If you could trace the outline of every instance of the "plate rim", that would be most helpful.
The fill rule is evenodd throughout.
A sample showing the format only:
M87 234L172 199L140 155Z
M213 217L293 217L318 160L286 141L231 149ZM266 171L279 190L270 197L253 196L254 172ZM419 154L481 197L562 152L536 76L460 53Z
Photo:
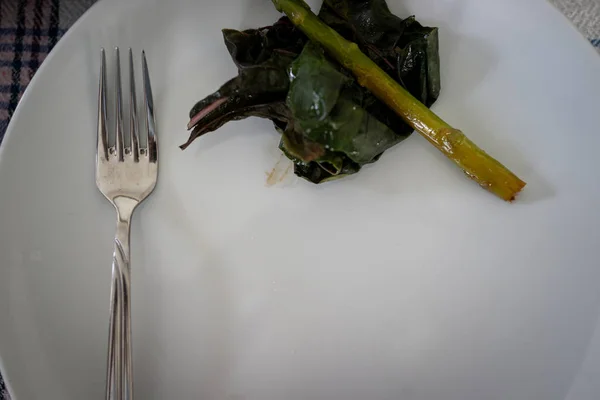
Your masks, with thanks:
M96 12L95 10L101 5L108 3L108 0L98 0L93 4L73 23L61 37L56 44L48 54L36 72L24 91L10 120L4 135L0 144L0 169L3 164L4 154L7 150L9 141L15 134L13 133L14 129L15 121L22 111L27 98L29 98L34 86L40 78L42 72L47 68L49 63L55 58L56 54L61 48L65 46L65 39L73 35L76 28L83 24L89 17L90 13ZM0 353L0 375L4 383L7 392L9 396L7 400L17 400L17 396L12 387L11 380L2 356Z

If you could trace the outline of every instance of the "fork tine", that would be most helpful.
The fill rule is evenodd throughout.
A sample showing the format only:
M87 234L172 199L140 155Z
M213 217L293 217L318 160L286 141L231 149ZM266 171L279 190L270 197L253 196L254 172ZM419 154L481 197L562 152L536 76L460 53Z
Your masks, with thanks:
M124 135L123 130L122 95L121 80L120 63L119 48L117 47L115 48L116 70L115 80L116 92L116 122L115 135L116 139L115 144L117 155L119 161L124 161Z
M103 47L101 50L101 64L99 82L98 107L97 143L97 156L108 160L108 145L107 147L108 136L106 124L107 123L106 114L106 59Z
M137 103L136 98L135 79L133 57L131 48L129 48L129 59L130 81L130 126L131 148L131 153L135 162L139 162L139 125L137 115Z
M142 51L143 80L144 98L148 137L147 141L148 153L150 162L157 162L157 140L155 126L155 120L153 98L145 52Z

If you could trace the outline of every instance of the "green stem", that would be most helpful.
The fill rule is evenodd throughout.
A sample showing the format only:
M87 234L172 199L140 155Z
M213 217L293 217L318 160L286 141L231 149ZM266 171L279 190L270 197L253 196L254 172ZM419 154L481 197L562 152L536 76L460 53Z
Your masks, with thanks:
M452 127L415 98L405 89L387 74L373 61L361 51L356 44L345 39L318 18L302 0L272 0L276 8L282 12L313 41L318 43L345 68L354 74L359 84L365 87L392 109L412 127L463 170L465 174L487 190L507 201L512 201L526 184L499 162L478 147L459 130Z

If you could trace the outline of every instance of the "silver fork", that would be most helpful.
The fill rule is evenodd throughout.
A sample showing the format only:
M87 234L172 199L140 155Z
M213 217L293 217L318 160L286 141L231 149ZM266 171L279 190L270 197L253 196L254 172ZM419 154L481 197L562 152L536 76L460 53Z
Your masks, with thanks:
M115 207L117 214L117 224L112 265L112 273L107 370L106 400L133 400L133 374L132 363L130 290L131 286L130 263L130 221L135 208L154 190L158 174L157 145L153 101L149 75L145 54L142 50L142 65L145 121L143 134L147 139L145 148L140 141L140 125L138 121L132 49L129 50L130 95L129 144L125 143L127 136L123 127L123 109L119 49L115 48L116 69L115 134L114 146L110 146L107 127L106 92L106 58L104 49L101 50L101 66L99 84L96 165L96 183L99 190Z

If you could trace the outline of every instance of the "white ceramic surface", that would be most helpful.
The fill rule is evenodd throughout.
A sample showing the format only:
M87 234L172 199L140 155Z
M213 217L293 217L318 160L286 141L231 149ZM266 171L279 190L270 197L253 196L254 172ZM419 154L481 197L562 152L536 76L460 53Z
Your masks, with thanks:
M231 123L182 152L176 147L186 140L187 113L191 106L235 73L219 33L222 27L245 28L267 25L279 16L268 1L104 0L92 8L62 40L34 78L14 116L0 154L0 350L3 372L15 399L102 399L103 393L114 210L94 186L94 139L99 47L146 48L152 76L161 149L161 168L157 191L135 214L132 239L135 384L137 399L270 400L355 399L384 400L588 400L600 398L600 229L600 73L600 58L573 27L544 0L421 0L389 1L397 15L416 14L421 21L441 27L442 94L434 109L530 183L515 204L501 202L472 183L417 134L356 176L319 187L297 180L268 187L265 174L280 160L277 135L269 122L255 119Z

